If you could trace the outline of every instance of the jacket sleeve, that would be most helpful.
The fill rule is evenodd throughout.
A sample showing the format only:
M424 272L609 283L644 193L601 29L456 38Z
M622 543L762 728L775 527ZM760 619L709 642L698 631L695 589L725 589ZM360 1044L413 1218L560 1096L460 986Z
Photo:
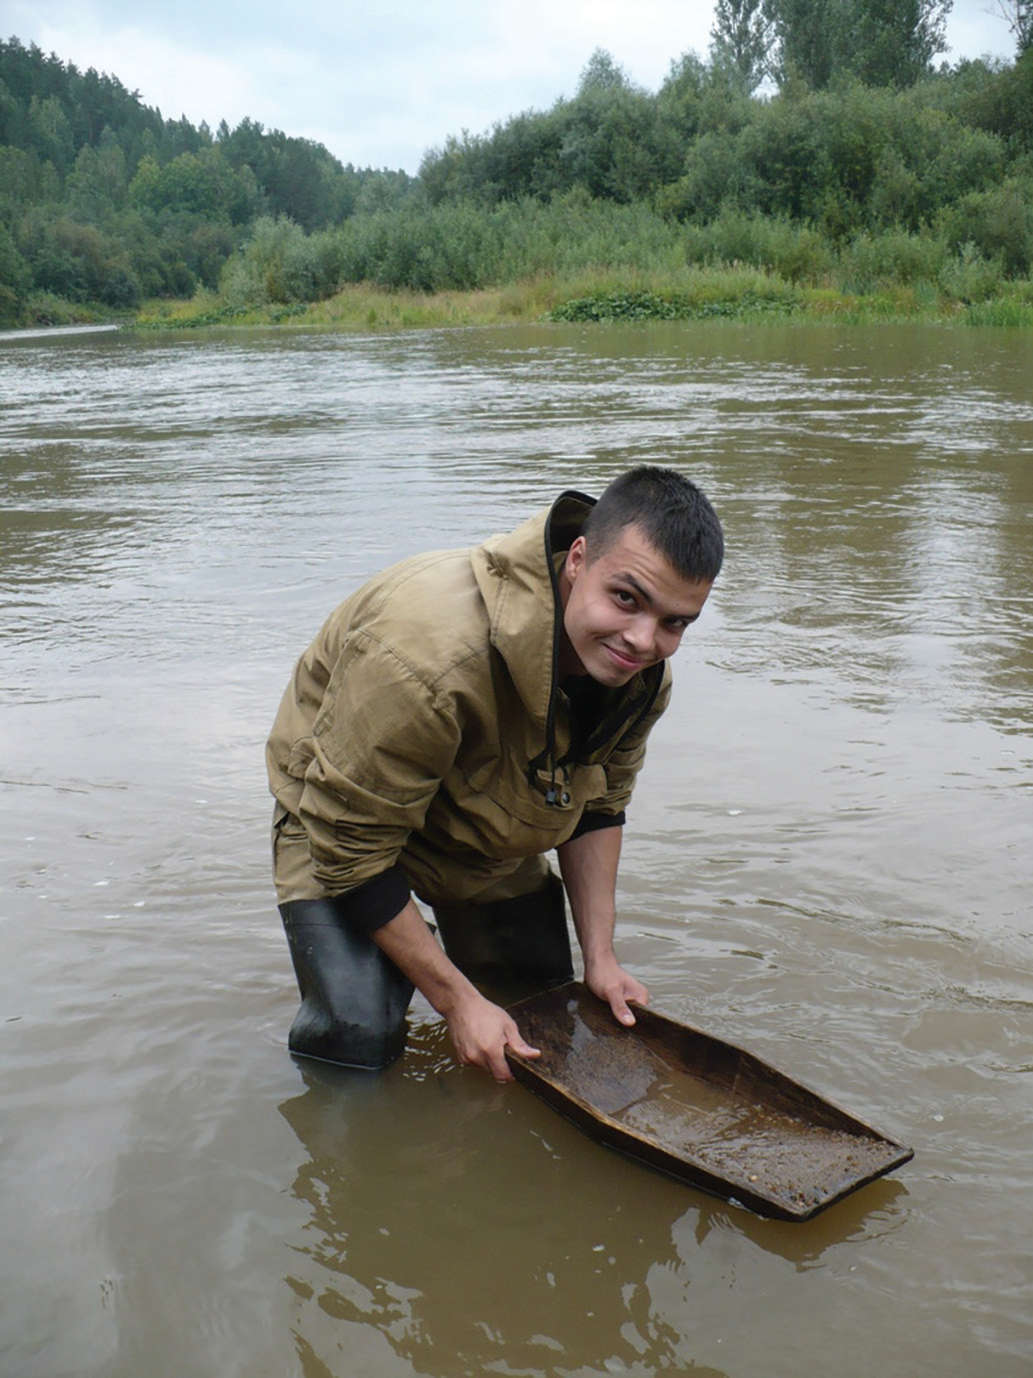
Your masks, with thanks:
M584 818L589 820L588 825L580 830L587 831L604 825L600 816L619 816L616 821L623 822L623 815L631 798L636 778L645 759L646 743L650 731L669 704L672 680L669 667L665 665L662 682L656 698L647 713L621 740L605 764L607 786L605 794L589 801L584 809Z
M305 768L298 815L307 833L315 878L332 895L356 894L356 921L369 929L389 920L403 907L410 890L397 861L410 833L422 825L426 812L459 748L459 726L446 696L437 694L402 657L364 632L346 639L333 670L307 746L312 755Z

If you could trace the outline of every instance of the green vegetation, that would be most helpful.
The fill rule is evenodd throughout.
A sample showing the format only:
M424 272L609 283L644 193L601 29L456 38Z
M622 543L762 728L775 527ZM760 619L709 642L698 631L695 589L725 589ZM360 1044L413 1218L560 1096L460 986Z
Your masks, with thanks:
M681 56L656 94L635 86L606 52L593 53L574 96L449 141L426 154L418 176L342 165L319 145L244 121L233 131L164 120L112 77L79 71L14 39L0 45L0 324L37 323L119 316L153 327L268 322L368 326L550 317L556 320L945 318L989 324L1030 325L1033 306L1033 76L1028 4L1013 4L1018 54L1014 63L966 62L933 70L948 6L940 0L720 0L709 60Z
M0 45L0 323L33 323L132 312L144 297L184 297L200 289L216 289L225 265L261 217L286 217L303 232L316 233L366 208L381 207L404 197L413 180L404 174L343 166L319 144L269 131L247 118L233 131L224 122L214 135L206 126L164 119L113 77L78 69L14 38Z

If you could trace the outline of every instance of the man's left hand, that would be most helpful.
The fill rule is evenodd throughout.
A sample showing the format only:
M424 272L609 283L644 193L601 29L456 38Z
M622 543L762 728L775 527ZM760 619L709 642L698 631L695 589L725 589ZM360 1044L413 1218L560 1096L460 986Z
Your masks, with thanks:
M635 1017L627 1002L631 999L642 1005L648 1004L649 996L647 988L618 964L614 956L589 967L586 963L585 981L591 991L609 1004L616 1020L629 1028L635 1024Z

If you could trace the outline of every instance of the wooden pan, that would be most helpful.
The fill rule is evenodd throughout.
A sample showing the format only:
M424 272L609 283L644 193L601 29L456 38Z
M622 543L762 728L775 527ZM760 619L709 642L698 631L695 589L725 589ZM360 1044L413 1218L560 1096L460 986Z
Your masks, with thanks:
M537 1060L506 1051L513 1075L593 1138L695 1186L766 1216L798 1221L808 1219L842 1197L912 1159L913 1152L746 1051L650 1009L635 1006L637 1024L628 1030L617 1023L608 1007L578 982L571 982L509 1006L524 1038L542 1052Z

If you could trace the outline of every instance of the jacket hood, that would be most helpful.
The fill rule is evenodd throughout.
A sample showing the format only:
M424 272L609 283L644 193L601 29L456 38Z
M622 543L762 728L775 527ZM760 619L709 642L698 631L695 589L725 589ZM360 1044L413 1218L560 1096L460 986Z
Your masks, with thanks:
M473 570L489 616L491 642L504 659L519 694L533 720L545 728L554 691L562 616L554 557L568 549L581 530L595 499L569 489L551 505L508 534L491 537L471 553Z

